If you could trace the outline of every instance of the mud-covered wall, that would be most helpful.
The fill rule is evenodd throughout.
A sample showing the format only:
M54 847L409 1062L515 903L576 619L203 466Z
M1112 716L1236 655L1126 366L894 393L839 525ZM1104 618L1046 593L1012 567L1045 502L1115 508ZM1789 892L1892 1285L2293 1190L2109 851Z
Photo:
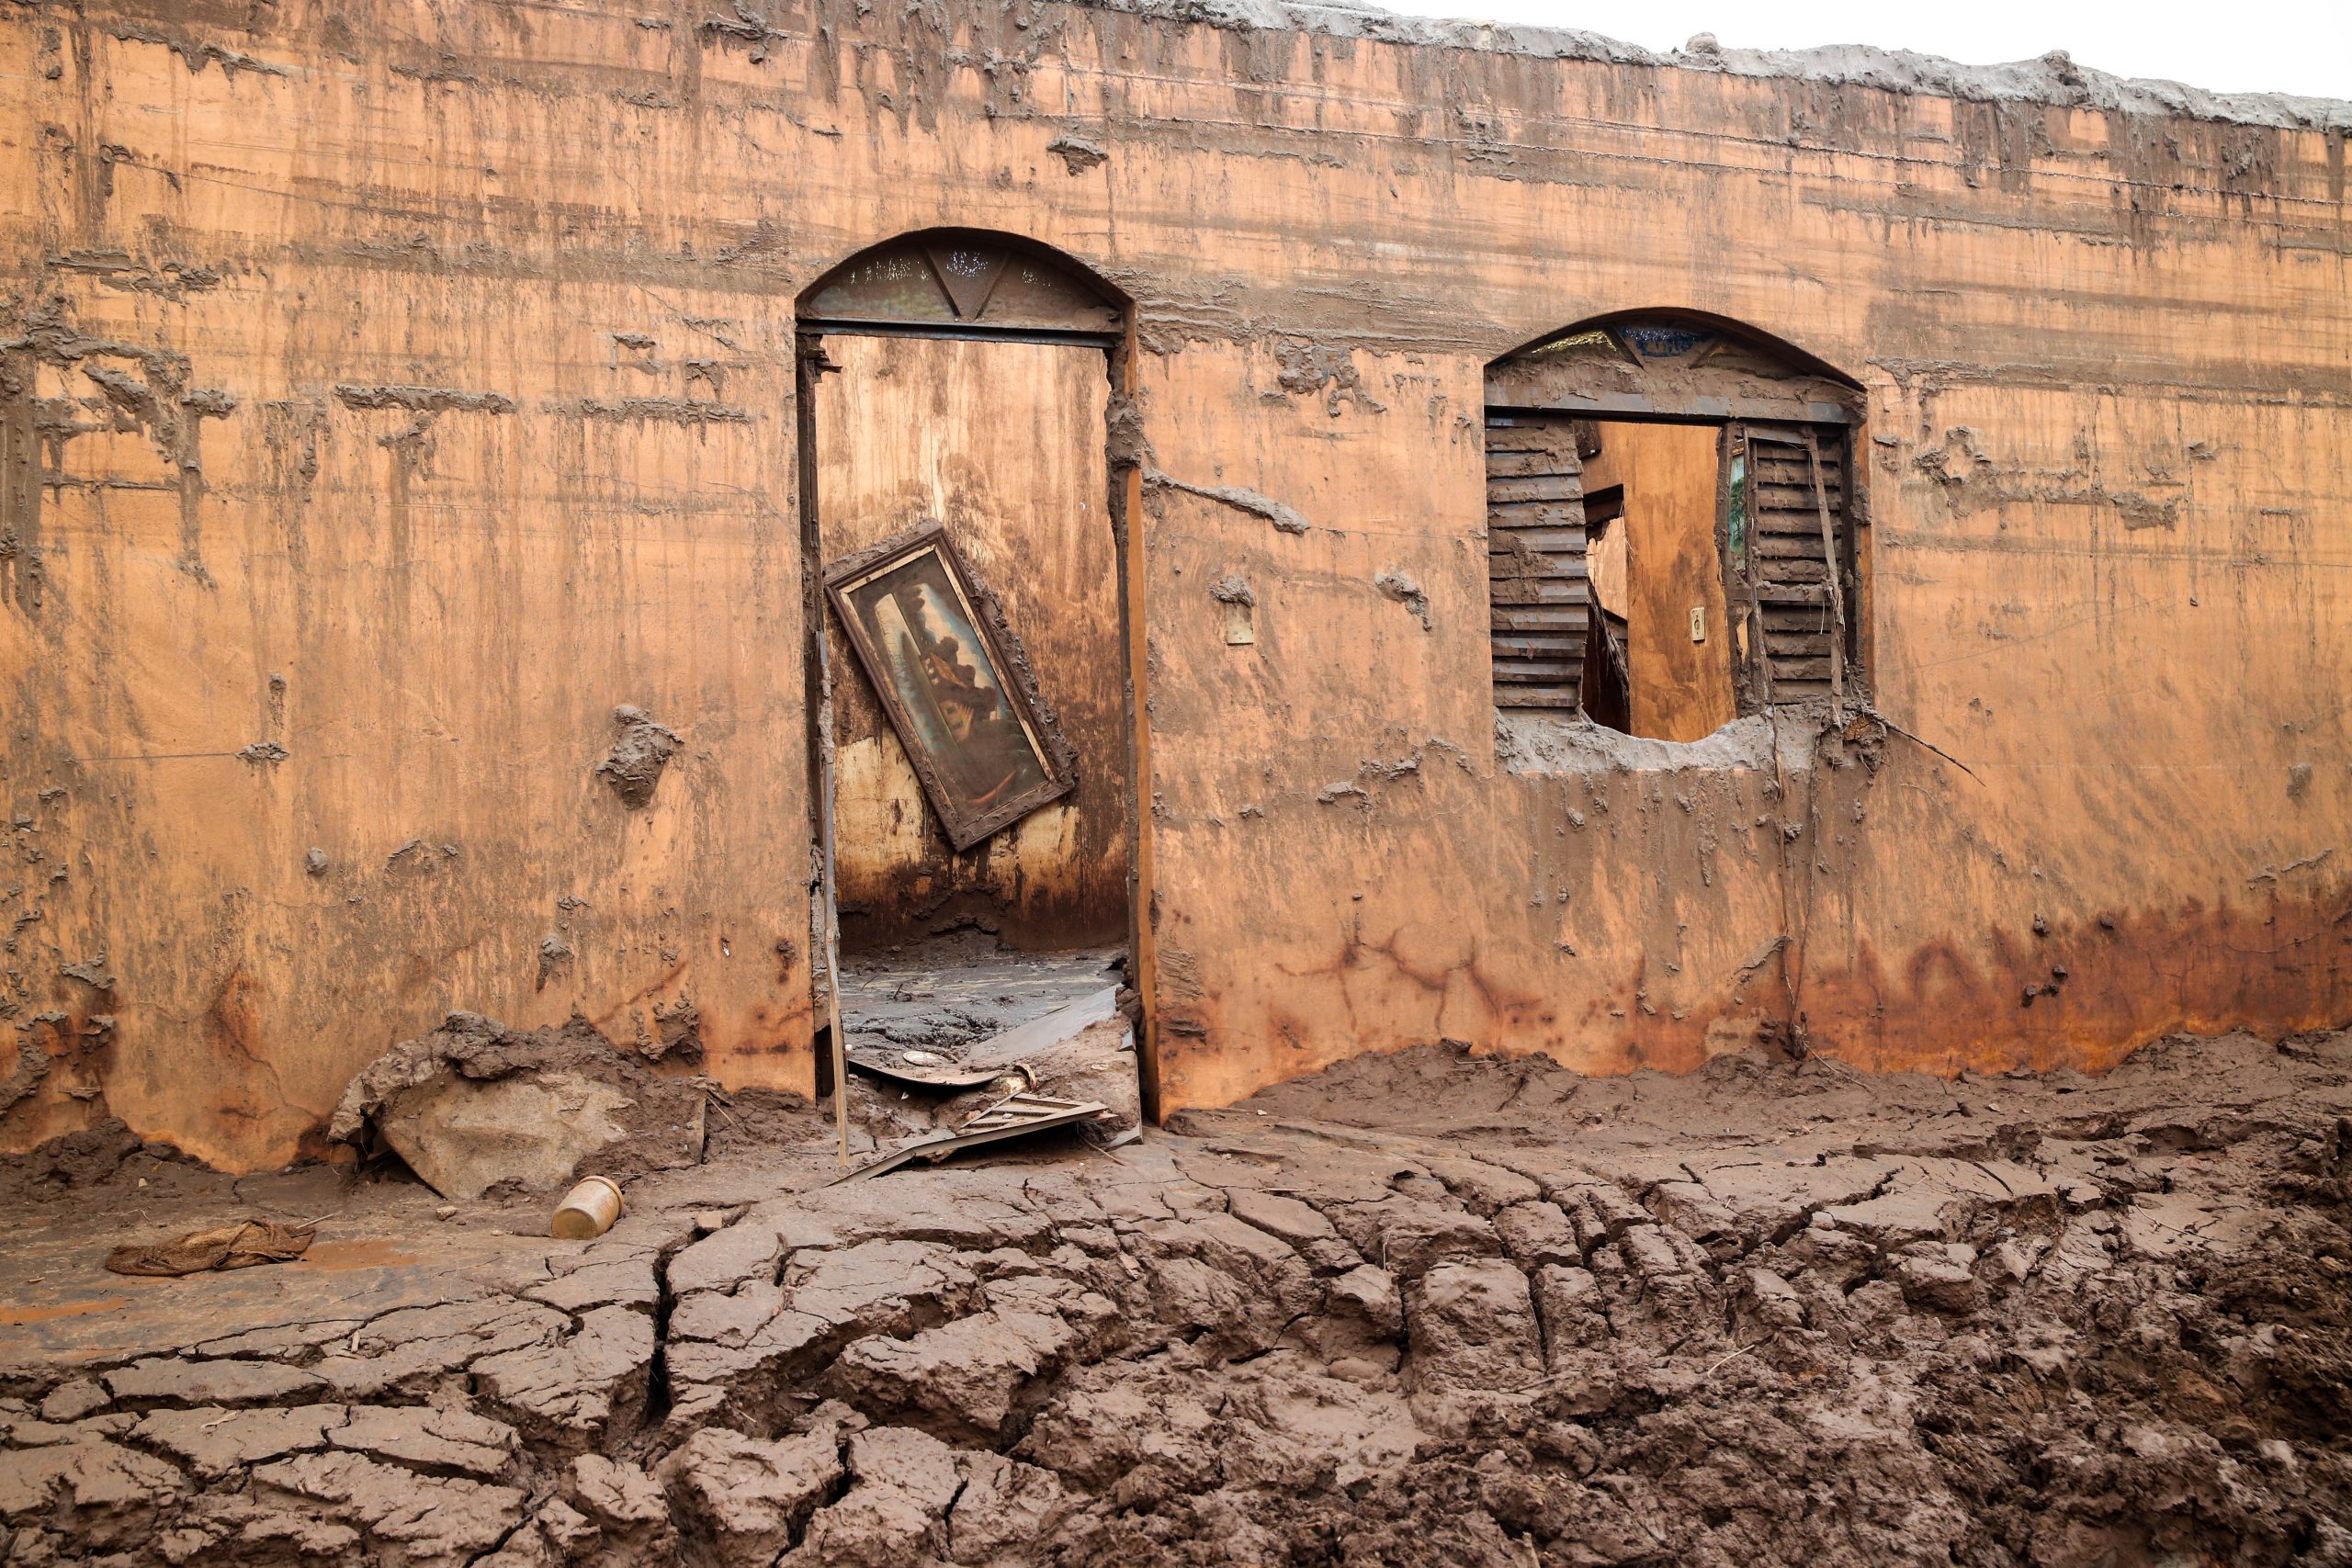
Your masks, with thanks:
M1444 1036L1600 1068L1688 1064L1766 1032L1871 1065L2102 1064L2163 1030L2342 1022L2347 1001L2352 333L2343 129L2160 114L2060 63L1938 96L1892 68L1807 77L1470 28L1428 42L1250 28L1071 6L633 2L533 6L88 2L0 17L1 660L10 836L0 1135L14 1145L107 1113L232 1165L285 1159L361 1061L452 1005L528 1022L579 1010L658 1049L687 1019L722 1079L807 1084L808 800L790 301L824 267L896 231L970 223L1055 243L1136 299L1135 401L1112 422L1142 502L1128 592L1144 618L1146 951L1162 1108L1220 1100L1351 1052ZM1864 382L1871 685L1894 729L1747 725L1686 750L1497 734L1486 665L1481 367L1550 328L1624 307L1694 308L1755 323ZM1225 637L1237 581L1253 597L1254 643Z

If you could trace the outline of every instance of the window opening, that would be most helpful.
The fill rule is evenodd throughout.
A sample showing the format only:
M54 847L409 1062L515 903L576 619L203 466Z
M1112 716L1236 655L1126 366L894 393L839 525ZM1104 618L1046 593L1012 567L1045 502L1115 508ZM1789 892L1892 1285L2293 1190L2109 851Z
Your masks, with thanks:
M1559 334L1489 367L1487 380L1488 548L1496 702L1500 710L1575 713L1632 734L1670 740L1698 739L1741 714L1812 699L1843 704L1860 683L1856 621L1858 497L1850 495L1850 430L1860 407L1852 383L1793 350L1711 318L1620 318Z

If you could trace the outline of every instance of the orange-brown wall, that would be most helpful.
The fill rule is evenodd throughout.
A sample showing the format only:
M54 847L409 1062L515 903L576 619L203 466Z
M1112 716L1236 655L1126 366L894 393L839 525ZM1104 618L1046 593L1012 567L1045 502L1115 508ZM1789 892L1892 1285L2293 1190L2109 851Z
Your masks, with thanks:
M2352 906L2352 283L2343 133L1942 97L1856 85L1174 21L1107 9L588 1L533 6L94 1L0 17L0 671L13 874L0 882L0 1092L10 1146L105 1115L243 1168L291 1156L360 1063L452 1006L535 1023L581 1010L623 1037L691 998L714 1072L729 1081L808 1084L807 751L791 322L797 292L862 245L933 223L992 227L1056 244L1135 298L1135 397L1113 444L1147 463L1130 589L1141 604L1150 1003L1163 1107L1219 1100L1353 1052L1447 1037L1598 1068L1690 1065L1802 1014L1815 1045L1869 1066L2102 1065L2163 1031L2344 1022ZM1482 365L1549 328L1637 305L1716 311L1794 342L1865 383L1866 637L1881 709L1970 770L1893 733L1722 762L1719 749L1506 765L1487 683L1480 426ZM629 703L683 739L650 807L629 807L594 773ZM1230 647L1212 587L1238 574L1256 594L1256 643Z

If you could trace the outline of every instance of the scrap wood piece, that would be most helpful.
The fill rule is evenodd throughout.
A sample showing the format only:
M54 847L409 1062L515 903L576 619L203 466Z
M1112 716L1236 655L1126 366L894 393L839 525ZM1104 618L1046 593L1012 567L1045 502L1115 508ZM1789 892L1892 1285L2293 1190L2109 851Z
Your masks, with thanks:
M1020 1091L976 1114L952 1133L936 1134L917 1140L835 1179L837 1182L879 1176L918 1159L934 1162L960 1150L1058 1127L1084 1124L1102 1117L1110 1108L1102 1102L1071 1100Z
M105 1259L106 1269L119 1274L148 1277L175 1277L295 1260L305 1253L316 1235L311 1228L281 1225L273 1222L251 1221L200 1230L160 1245L128 1244L115 1247Z
M1116 1014L1117 987L1105 986L1069 1004L1021 1023L973 1046L963 1057L964 1065L974 1069L991 1065L1000 1072L1046 1050L1074 1039L1093 1024L1110 1020Z

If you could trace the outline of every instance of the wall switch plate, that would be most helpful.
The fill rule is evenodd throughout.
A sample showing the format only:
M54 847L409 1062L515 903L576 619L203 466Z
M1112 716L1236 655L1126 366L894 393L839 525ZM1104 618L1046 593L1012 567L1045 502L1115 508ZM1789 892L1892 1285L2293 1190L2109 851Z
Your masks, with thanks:
M1695 605L1690 608L1690 638L1694 643L1704 641L1706 637L1705 621L1705 609L1703 605Z

